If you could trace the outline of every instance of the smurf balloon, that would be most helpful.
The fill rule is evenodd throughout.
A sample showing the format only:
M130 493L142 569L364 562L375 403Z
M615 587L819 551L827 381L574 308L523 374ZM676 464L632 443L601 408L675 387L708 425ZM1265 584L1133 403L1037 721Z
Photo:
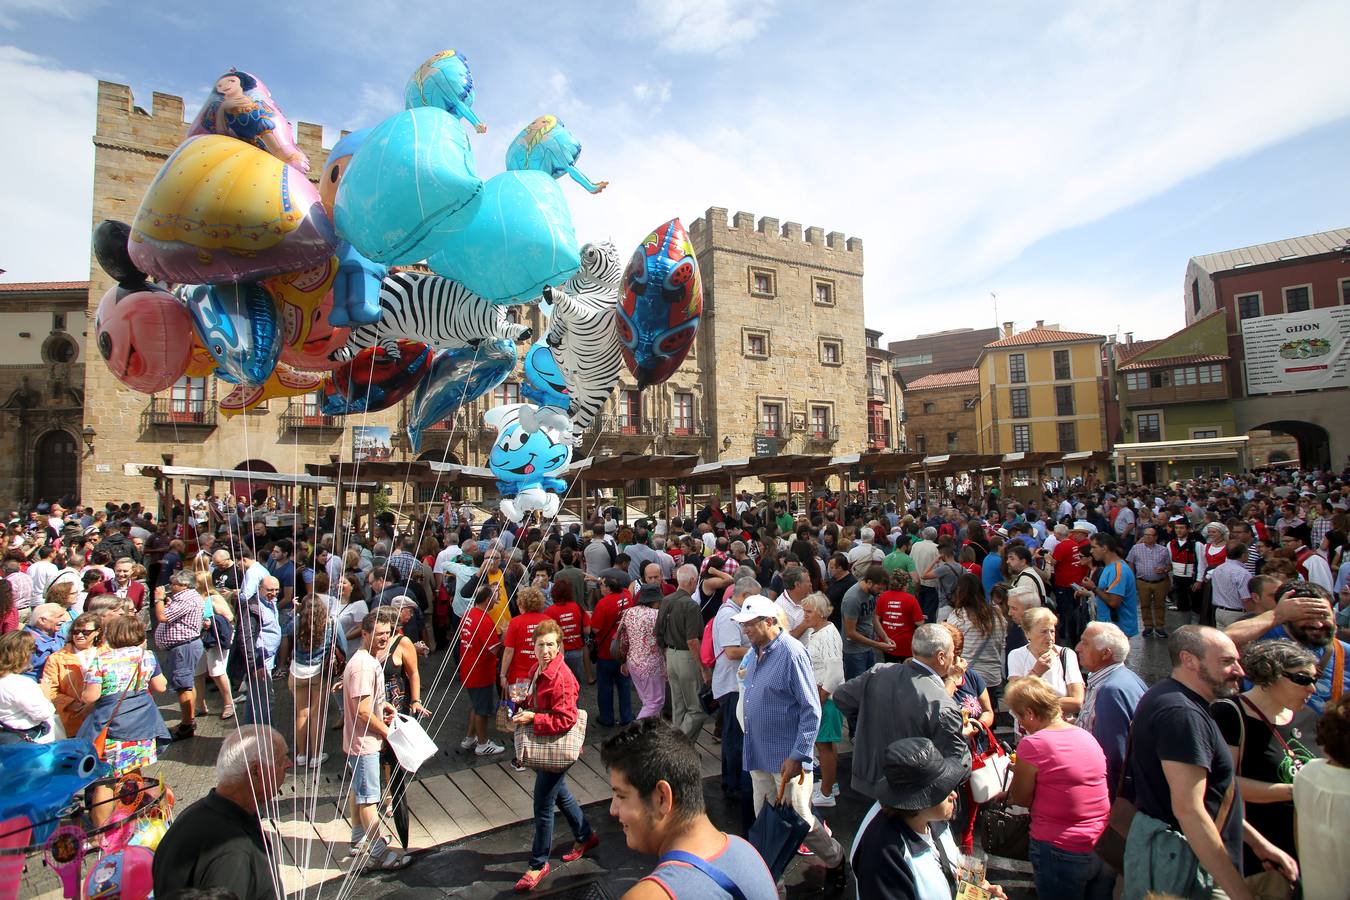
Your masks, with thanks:
M560 289L546 289L545 300L555 306L546 339L564 376L571 400L568 408L578 439L616 387L623 362L615 315L622 269L617 249L609 242L587 244L581 254L581 270Z
M424 107L435 107L468 121L478 133L486 133L487 125L481 122L472 109L474 101L474 81L465 56L451 49L439 52L426 61L414 72L405 89L405 101L407 108Z
M190 364L193 347L193 323L190 315L175 296L154 285L146 285L140 291L118 286L111 288L102 298L96 310L94 328L97 348L112 374L126 386L143 393L155 393L168 389L185 374Z
M566 411L570 404L570 396L563 373L546 341L542 340L532 345L525 355L523 365L524 382L521 386L521 393L526 399L540 406L552 406Z
M418 385L412 397L407 420L407 432L414 452L420 452L422 432L436 423L452 419L463 406L483 395L505 381L515 366L517 354L515 344L509 340L486 341L477 347L467 347L436 351L426 376Z
M579 256L570 210L559 186L549 175L534 171L509 171L498 174L484 183L481 207L464 229L445 235L441 252L428 257L426 262L435 272L460 282L471 291L497 304L529 303L539 297L545 287L561 285L578 270Z
M250 144L215 134L189 138L169 157L147 191L134 220L130 241L130 259L140 270L162 280L178 284L215 283L253 279L306 269L334 254L337 238L314 185L296 170Z
M532 122L516 136L506 151L506 169L511 170L535 170L545 172L557 180L566 174L592 194L600 193L609 185L607 181L593 182L576 168L575 164L581 152L581 145L559 119L552 115L542 115Z
M180 290L202 344L217 361L216 377L233 383L261 386L268 380L279 359L282 343L276 303L266 289L256 282L233 284L186 286Z
M497 478L501 496L500 509L507 518L519 523L528 512L538 510L548 517L555 516L561 503L555 491L565 490L566 484L559 476L570 462L572 438L570 422L560 410L536 407L529 404L509 404L488 410L484 415L484 423L497 429L498 434L488 457L489 467Z
M617 327L625 363L637 379L638 389L664 382L673 375L688 354L697 333L703 302L699 267L685 229L679 219L673 219L649 234L635 251L624 273L622 298L617 311Z
M399 272L385 278L380 294L381 315L376 323L352 329L348 346L333 353L334 360L349 359L361 350L378 346L389 356L397 358L399 343L407 339L442 349L477 345L487 340L529 341L534 334L529 326L512 322L508 319L505 308L493 304L467 290L463 285L440 276L411 272Z
M383 410L397 403L413 391L425 375L432 352L427 345L405 340L399 345L399 358L390 358L378 349L362 351L353 360L326 376L320 390L320 409L324 415L340 415Z
M225 135L241 140L269 153L303 173L309 173L310 161L295 143L291 126L277 106L265 85L251 74L232 69L217 79L207 100L191 124L187 136L208 134Z
M468 226L481 204L484 185L474 171L474 160L466 135L452 116L438 108L420 107L395 114L374 128L348 163L337 186L334 209L337 231L369 260L388 265L417 263L443 248L446 233Z

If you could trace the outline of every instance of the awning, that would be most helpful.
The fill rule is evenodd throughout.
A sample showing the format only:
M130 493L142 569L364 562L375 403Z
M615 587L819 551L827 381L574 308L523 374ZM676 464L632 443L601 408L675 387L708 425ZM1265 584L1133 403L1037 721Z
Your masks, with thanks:
M181 466L126 463L122 466L124 475L132 476L176 478L189 481L249 481L261 483L316 487L334 487L335 481L322 475L267 472L233 469L217 469ZM362 482L361 487L374 488L375 482Z
M1114 449L1116 460L1153 461L1228 459L1243 453L1249 439L1245 434L1241 436L1122 444L1117 444Z

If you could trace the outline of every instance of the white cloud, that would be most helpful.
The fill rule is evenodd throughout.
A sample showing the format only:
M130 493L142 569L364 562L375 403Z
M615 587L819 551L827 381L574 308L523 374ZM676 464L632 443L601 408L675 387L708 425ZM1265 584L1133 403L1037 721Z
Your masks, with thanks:
M658 109L672 98L672 81L668 78L651 81L642 81L634 83L632 93L635 100L651 109Z
M2 106L5 121L24 125L0 143L0 172L5 172L5 227L0 264L6 281L77 280L89 278L93 158L92 136L95 123L96 81L87 74L55 67L49 61L14 47L0 47L0 84L9 85Z
M759 35L774 12L777 0L636 0L639 30L658 39L668 51L685 54L720 54L743 44Z
M73 20L77 14L81 14L102 4L96 0L22 0L0 0L0 28L10 29L17 27L19 18L35 13L43 13Z

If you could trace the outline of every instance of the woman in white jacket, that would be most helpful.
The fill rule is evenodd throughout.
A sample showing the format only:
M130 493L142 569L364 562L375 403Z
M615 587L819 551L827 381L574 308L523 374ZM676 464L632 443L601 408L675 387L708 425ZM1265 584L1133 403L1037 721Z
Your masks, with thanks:
M812 593L801 601L807 627L806 644L810 656L821 701L821 718L815 746L820 763L818 777L812 800L813 805L819 807L835 807L836 777L838 761L837 744L842 738L843 716L831 698L832 693L844 681L842 636L829 618L833 608L828 598L822 593Z

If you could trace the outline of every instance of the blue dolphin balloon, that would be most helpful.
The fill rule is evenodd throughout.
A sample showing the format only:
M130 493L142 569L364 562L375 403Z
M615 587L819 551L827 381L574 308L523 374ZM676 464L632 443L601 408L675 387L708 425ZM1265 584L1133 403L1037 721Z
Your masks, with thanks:
M473 111L474 95L474 80L465 57L453 50L445 50L433 56L423 63L411 77L405 89L405 103L407 108L432 107L441 109L467 121L480 133L486 133L487 127Z
M556 407L565 410L570 407L570 397L563 374L546 340L540 340L531 346L525 355L523 364L524 382L521 387L521 392L524 397L537 405Z
M62 814L89 784L111 774L108 764L100 761L90 741L73 738L48 744L25 743L0 745L0 822L19 816L25 817L33 826L31 841L35 844L43 843L54 831Z
M580 254L569 208L559 186L548 174L535 171L506 171L484 182L481 206L465 228L444 235L442 251L426 258L433 271L459 282L474 293L496 304L526 303L537 299L546 286L559 286L579 270Z
M598 193L608 186L608 182L593 182L576 168L575 164L581 152L581 145L561 121L554 115L544 115L537 118L517 135L506 151L506 166L508 170L535 170L544 172L557 179L567 175L591 193Z
M556 491L565 490L566 484L559 476L571 461L571 425L564 411L549 407L538 407L528 404L508 404L488 410L484 415L484 423L499 430L489 454L488 465L498 480L498 489L501 494L500 509L513 522L520 522L528 511L538 510L551 517L557 513L560 503Z
M413 452L420 453L422 433L434 424L453 418L464 405L485 394L506 380L516 364L516 344L509 340L484 341L478 348L466 347L437 351L425 376L414 391L407 420L407 430Z
M278 361L283 343L278 323L277 305L266 289L256 281L226 284L183 286L180 290L202 344L217 362L216 376L232 383L260 385L267 381Z
M481 203L484 185L475 173L473 154L464 131L452 115L438 108L420 107L395 114L371 130L363 145L351 158L336 189L335 220L339 234L369 260L389 265L417 263L443 247L444 233L467 226Z

